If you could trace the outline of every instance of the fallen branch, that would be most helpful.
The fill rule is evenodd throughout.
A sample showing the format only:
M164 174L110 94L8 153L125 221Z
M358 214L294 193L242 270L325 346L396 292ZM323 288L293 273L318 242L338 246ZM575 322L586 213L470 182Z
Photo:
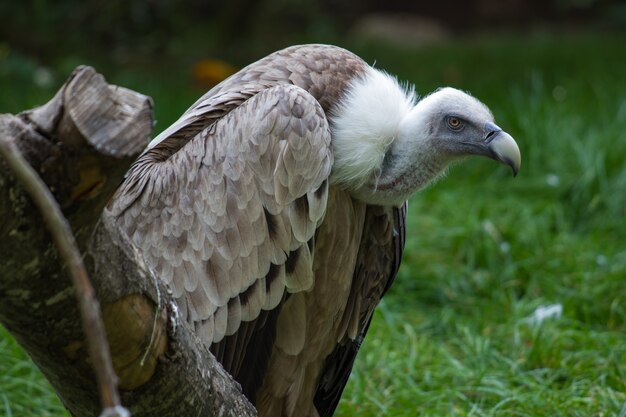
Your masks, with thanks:
M98 302L88 276L70 227L51 193L43 181L26 161L12 141L0 138L0 152L7 162L18 180L36 204L46 224L50 230L57 248L66 265L68 266L80 308L82 322L89 349L89 355L96 373L100 394L100 399L103 410L100 416L115 417L127 417L131 414L121 405L117 388L117 378L113 369L112 364Z
M190 327L180 320L168 288L147 270L140 256L132 251L111 221L101 216L102 209L120 182L128 167L148 141L152 125L150 99L133 91L107 84L103 77L89 67L79 67L52 100L44 106L16 115L0 115L0 138L15 147L46 184L68 220L100 303L114 368L119 380L121 402L136 416L253 416L257 413L240 391L238 386L197 338ZM12 334L46 376L71 414L77 417L97 415L100 409L100 398L94 373L95 363L90 359L68 273L51 246L52 238L45 230L42 217L6 163L0 161L0 248L3 260L0 264L0 321Z

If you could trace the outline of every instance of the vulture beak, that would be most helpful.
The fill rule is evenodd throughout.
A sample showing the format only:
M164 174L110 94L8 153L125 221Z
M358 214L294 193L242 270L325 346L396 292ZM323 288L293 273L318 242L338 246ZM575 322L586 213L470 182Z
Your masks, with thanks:
M493 123L487 122L485 125L485 131L486 135L484 139L484 143L489 154L488 156L494 159L510 166L513 172L513 175L516 176L521 165L521 156L519 148L512 136L505 132L499 127Z

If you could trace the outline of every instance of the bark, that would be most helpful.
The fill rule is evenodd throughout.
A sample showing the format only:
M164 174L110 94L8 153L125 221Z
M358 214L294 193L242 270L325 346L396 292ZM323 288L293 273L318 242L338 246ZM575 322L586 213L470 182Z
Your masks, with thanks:
M114 367L119 379L122 402L135 416L213 416L254 416L256 412L240 391L239 387L195 336L189 326L178 318L175 305L167 287L148 271L139 254L134 252L110 220L101 215L104 206L122 179L125 171L147 142L152 126L152 104L149 98L127 89L107 84L103 77L88 67L78 67L51 101L44 106L16 115L0 115L0 141L13 141L29 163L45 181L60 205L72 228L100 302ZM73 288L66 269L62 265L41 217L28 196L18 184L4 161L0 161L0 321L12 334L46 376L71 414L75 416L96 416L100 409L97 385L89 360Z

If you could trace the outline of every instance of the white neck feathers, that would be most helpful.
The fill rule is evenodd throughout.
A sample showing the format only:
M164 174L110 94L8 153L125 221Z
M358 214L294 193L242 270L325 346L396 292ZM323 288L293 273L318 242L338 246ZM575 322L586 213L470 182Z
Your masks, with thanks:
M371 67L364 76L354 80L348 88L346 93L330 115L334 161L331 181L353 190L361 187L374 176L379 174L386 152L398 135L401 122L415 105L416 99L412 89L402 87L395 77Z

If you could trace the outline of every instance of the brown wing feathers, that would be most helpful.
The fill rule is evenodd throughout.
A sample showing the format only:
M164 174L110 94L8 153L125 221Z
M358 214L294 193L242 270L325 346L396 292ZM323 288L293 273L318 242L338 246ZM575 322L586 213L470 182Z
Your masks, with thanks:
M261 310L257 318L248 322L242 322L239 330L235 334L225 337L222 341L211 346L211 351L234 378L241 384L243 393L254 403L255 399L255 394L263 381L276 335L276 324L277 318L281 312L284 295L277 307L271 310Z
M351 334L349 323L356 319L358 330L357 334L339 341L335 349L326 359L315 395L314 403L320 417L331 417L337 406L352 369L357 354L370 325L375 308L394 280L399 267L405 240L405 222L407 203L403 207L385 210L381 207L369 207L366 216L366 229L360 249L352 283L356 288L352 291L344 317L346 334Z

